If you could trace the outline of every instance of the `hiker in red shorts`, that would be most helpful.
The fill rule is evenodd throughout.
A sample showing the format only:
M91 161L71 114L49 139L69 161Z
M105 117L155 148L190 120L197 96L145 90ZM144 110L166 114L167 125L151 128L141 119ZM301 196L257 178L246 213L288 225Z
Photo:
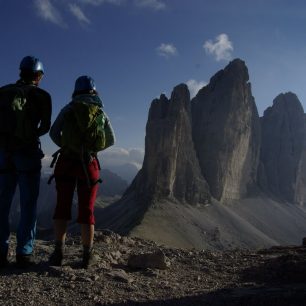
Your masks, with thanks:
M54 143L60 147L58 160L55 153L56 166L54 171L57 193L57 202L54 214L55 249L50 258L50 264L58 266L62 265L64 253L64 247L68 222L71 218L71 211L74 192L75 188L77 189L78 201L78 213L77 222L81 224L81 235L83 247L83 258L82 265L85 269L93 262L93 248L94 226L95 222L94 213L94 206L98 188L100 167L96 152L101 151L114 144L114 133L108 118L102 109L103 105L96 90L95 84L92 78L88 76L81 76L76 80L71 102L62 109L51 128L50 132L50 136Z

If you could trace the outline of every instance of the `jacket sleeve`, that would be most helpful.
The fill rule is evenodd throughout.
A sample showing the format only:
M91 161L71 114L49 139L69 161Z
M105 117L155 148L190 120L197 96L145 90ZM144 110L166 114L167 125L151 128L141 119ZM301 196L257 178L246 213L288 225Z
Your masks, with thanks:
M52 125L50 130L49 135L52 140L57 146L61 147L61 139L62 131L65 119L65 114L68 112L69 108L69 104L62 109Z
M105 121L104 129L105 133L105 140L106 138L105 145L105 149L113 145L114 145L115 141L115 135L109 119L105 113L106 120Z

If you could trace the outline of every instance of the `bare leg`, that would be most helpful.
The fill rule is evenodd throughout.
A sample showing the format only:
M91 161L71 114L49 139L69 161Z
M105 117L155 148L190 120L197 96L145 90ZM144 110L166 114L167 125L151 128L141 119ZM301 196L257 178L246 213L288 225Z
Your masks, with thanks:
M92 224L81 224L81 232L82 242L83 246L91 248L93 244L94 234L94 225Z
M64 220L63 220L58 219L54 220L54 228L55 238L56 242L61 242L64 244L66 238L66 234L67 230L68 221Z
M68 221L64 220L56 219L54 222L55 243L55 247L54 251L51 256L49 262L53 265L57 266L61 266L64 254L64 248L67 230Z

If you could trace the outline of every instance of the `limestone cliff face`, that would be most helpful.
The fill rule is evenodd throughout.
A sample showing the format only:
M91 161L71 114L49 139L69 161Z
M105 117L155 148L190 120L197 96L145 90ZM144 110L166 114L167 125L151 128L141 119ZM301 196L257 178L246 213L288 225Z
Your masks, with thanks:
M118 232L126 234L136 227L141 224L147 224L146 217L148 210L156 203L160 203L166 200L177 203L195 205L210 202L211 197L209 192L209 188L201 173L194 146L192 139L192 132L190 106L190 98L188 88L184 83L174 88L170 101L165 95L161 95L159 99L155 99L151 104L146 128L145 149L145 155L142 169L138 173L133 181L120 200L104 209L101 213L97 213L97 223L104 228L109 228ZM155 220L157 223L161 220Z
M295 94L290 93L281 94L274 99L273 106L268 108L264 113L262 120L262 142L260 158L262 166L261 168L260 183L263 188L280 198L289 202L303 204L306 199L305 183L306 157L305 147L306 131L305 118L304 111L300 102Z
M210 199L209 189L205 180L201 174L192 139L192 133L190 107L190 98L188 88L184 83L175 87L170 100L167 99L165 95L161 95L160 99L156 99L152 102L149 114L146 128L145 149L145 154L143 168L136 178L134 183L142 194L149 194L153 195L155 199L164 198L171 198L191 204L202 203L207 203Z
M238 199L246 195L249 188L256 183L258 161L259 159L260 137L260 121L254 99L251 92L251 87L247 68L245 64L242 60L237 59L229 63L225 69L218 72L211 78L210 83L199 92L192 102L193 138L202 173L209 185L212 196L219 200L230 199Z
M306 205L306 149L306 145L304 144L305 147L303 151L302 150L301 158L299 162L298 167L296 182L295 191L294 203L298 204L303 206ZM305 125L306 127L306 123L305 121Z
M306 124L305 116L300 103L294 94L280 95L260 120L251 90L247 67L243 61L236 59L212 77L209 84L200 90L196 97L191 102L187 86L183 83L175 87L170 99L163 95L153 101L150 108L146 129L144 165L120 200L97 213L97 224L103 228L109 228L123 234L132 233L139 235L151 235L150 239L159 239L158 235L165 235L167 241L186 241L182 237L184 233L188 243L192 240L193 245L199 245L205 240L215 240L218 235L212 220L218 215L221 223L236 224L235 229L246 231L255 225L244 227L245 222L236 228L242 217L231 213L221 213L222 209L229 210L218 202L225 203L227 199L246 201L241 199L249 194L250 190L259 186L269 194L288 201L301 204L306 203L306 152L305 148ZM252 219L262 206L248 206ZM207 209L197 208L197 204L211 202L211 207ZM291 214L285 210L284 221ZM274 204L272 204L272 215L276 213ZM262 201L266 206L269 197ZM226 236L227 226L221 235ZM269 204L262 209L270 209ZM266 224L266 219L258 224ZM289 221L286 228L293 222ZM275 227L279 228L277 221Z

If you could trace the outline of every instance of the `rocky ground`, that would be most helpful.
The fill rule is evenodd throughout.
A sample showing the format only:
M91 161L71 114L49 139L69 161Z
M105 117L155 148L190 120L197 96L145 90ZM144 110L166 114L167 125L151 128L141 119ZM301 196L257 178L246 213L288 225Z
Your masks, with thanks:
M37 264L28 269L18 269L14 264L14 247L15 239L13 235L10 256L11 264L0 271L0 305L142 305L270 305L306 305L306 246L273 247L269 249L257 250L237 250L218 252L202 250L188 250L168 248L138 238L122 237L109 231L98 231L95 237L95 256L96 262L90 269L85 270L80 267L81 251L78 236L70 236L67 241L66 258L62 267L53 267L48 264L48 258L52 251L52 241L37 240L35 253Z

